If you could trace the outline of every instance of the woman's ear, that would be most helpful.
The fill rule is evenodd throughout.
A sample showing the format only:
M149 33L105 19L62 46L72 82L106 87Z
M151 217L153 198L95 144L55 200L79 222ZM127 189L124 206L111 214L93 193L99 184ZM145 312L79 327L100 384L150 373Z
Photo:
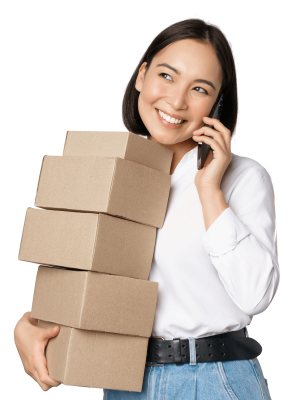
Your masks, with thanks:
M146 72L146 68L147 62L144 62L141 66L139 70L135 85L136 90L139 92L141 92L144 80L144 79Z

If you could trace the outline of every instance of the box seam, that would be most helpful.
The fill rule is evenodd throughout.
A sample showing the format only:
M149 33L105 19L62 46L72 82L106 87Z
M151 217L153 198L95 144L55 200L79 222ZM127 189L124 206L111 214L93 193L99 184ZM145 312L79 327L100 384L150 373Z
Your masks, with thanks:
M36 201L38 193L39 186L42 172L43 167L46 156L47 155L43 156L41 167L41 168L38 181L36 194L34 204L34 206L39 207L36 205Z
M91 263L91 271L92 269L94 260L96 252L97 247L97 243L99 227L100 215L101 215L100 212L97 216L97 222L96 227L95 238L93 244L92 254Z
M108 197L107 201L107 205L106 212L110 211L109 210L109 205L112 191L113 185L114 180L116 172L118 159L116 156L114 159L113 171L111 183L109 189Z
M83 295L81 304L80 313L79 327L81 330L81 323L82 317L84 306L86 294L87 288L87 283L89 275L89 271L85 272L86 276L85 274L85 279L83 291Z
M66 146L68 137L69 130L68 132L67 130L66 137L63 150L63 154L62 155L64 156Z
M64 384L66 382L67 374L68 365L68 361L70 350L71 343L72 339L72 335L73 331L71 327L70 328L70 337L69 342L67 348L66 361L65 359L66 363L66 364L64 372L63 380Z

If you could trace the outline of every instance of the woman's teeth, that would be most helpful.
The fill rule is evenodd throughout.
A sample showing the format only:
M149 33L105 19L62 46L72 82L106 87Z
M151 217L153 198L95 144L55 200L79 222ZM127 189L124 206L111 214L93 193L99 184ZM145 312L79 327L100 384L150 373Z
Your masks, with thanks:
M165 120L170 123L176 124L180 124L185 120L176 119L171 117L167 115L163 112L160 110L158 110L159 113L161 117Z

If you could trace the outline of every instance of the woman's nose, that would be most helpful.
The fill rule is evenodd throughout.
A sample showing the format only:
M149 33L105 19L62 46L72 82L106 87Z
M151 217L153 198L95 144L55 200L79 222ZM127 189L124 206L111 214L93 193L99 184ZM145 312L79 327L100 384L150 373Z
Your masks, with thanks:
M166 102L172 107L176 110L179 109L187 109L187 99L186 92L184 89L178 88L171 92L169 97L167 98Z

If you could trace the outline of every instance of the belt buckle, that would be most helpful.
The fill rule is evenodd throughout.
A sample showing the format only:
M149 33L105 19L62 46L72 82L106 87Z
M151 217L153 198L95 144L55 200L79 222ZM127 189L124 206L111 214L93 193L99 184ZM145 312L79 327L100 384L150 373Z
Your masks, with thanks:
M146 362L146 365L149 366L163 366L166 364L150 364ZM160 339L165 340L165 338L160 336L152 336L151 339Z

